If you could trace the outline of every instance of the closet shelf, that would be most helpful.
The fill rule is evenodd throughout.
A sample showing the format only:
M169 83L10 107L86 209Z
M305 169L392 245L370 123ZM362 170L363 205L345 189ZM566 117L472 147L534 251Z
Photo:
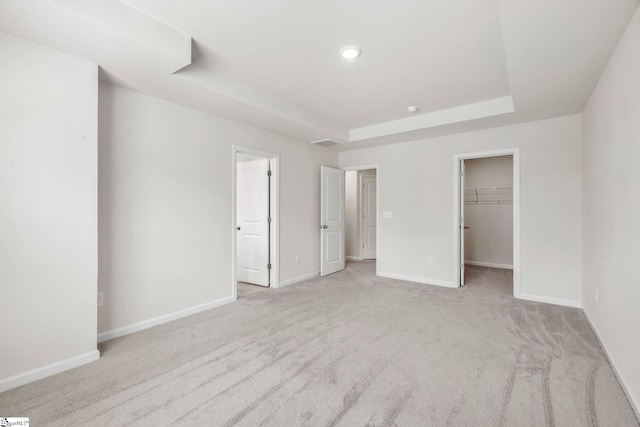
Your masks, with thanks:
M513 204L513 187L479 187L477 188L464 188L464 200L465 204Z

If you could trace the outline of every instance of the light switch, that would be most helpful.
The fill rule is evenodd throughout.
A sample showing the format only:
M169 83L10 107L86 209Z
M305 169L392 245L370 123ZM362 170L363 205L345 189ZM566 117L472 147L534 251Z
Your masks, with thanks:
M390 211L383 211L383 219L388 219L392 218L392 212Z

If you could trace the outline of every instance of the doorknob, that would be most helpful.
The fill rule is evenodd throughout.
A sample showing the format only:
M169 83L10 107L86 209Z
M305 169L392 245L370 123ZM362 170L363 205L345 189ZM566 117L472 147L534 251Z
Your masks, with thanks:
M464 226L464 229L468 229L471 227L469 226Z
M322 229L326 229L329 227L326 225L321 225L320 228Z
M236 230L241 230L241 228L242 227L238 226L237 225Z

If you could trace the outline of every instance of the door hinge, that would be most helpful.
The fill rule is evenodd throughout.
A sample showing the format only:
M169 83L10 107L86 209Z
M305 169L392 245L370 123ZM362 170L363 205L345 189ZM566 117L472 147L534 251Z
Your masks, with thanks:
M365 247L364 243L362 246L363 250Z
M270 178L272 175L272 174L271 170L270 171L269 169L267 174Z
M268 263L267 267L269 271L270 269L271 271L272 266L271 263Z
M271 218L269 215L268 220L269 225L271 222Z

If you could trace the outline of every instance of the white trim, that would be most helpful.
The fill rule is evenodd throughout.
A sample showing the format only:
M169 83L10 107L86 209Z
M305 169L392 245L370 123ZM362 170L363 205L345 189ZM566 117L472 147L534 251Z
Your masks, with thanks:
M545 303L577 308L582 308L582 304L581 301L569 300L562 299L536 295L519 293L515 294L514 292L514 297L523 300Z
M615 376L623 390L634 412L637 419L640 420L640 406L633 400L632 395L629 390L626 386L622 379L622 378L607 351L605 347L587 313L584 307L582 311L594 335L598 341L602 349L609 364L613 371Z
M378 169L379 165L377 164L371 164L369 165L352 166L346 167L341 167L342 170L347 171L358 171L363 170Z
M38 368L0 380L0 393L47 377L93 362L100 358L100 353L97 349Z
M279 256L280 241L279 237L280 223L279 203L280 197L280 156L276 154L238 145L232 145L232 193L231 214L232 222L231 226L232 240L231 274L232 284L231 282L233 299L237 301L236 254L236 230L237 178L237 153L240 152L269 159L272 173L271 200L271 210L270 214L272 218L270 236L270 255L272 268L270 272L269 282L271 287L278 288L279 284L280 269Z
M115 329L98 334L98 343L99 343L153 327L154 326L162 324L182 318L214 308L236 301L237 298L230 296L186 309L165 315L153 318L127 326Z
M513 270L513 265L501 264L476 261L471 261L465 260L465 265L496 268L503 269L508 269Z
M388 278L419 283L424 284L446 287L451 288L457 288L453 282L436 279L418 277L398 274L392 273L386 273L380 272L377 276Z
M312 273L308 274L295 278L284 281L279 283L278 287L283 287L288 286L308 280L316 277L320 276L320 272L319 271Z
M453 234L454 238L453 247L453 270L454 286L459 287L461 282L460 271L460 237L459 220L461 211L460 204L460 164L461 160L511 155L513 159L513 180L512 184L513 190L513 294L516 298L520 293L520 161L519 159L520 151L518 147L513 148L499 149L473 153L457 154L453 155L453 167L454 174L453 181L453 201L454 209ZM572 301L565 301L567 302L576 303Z
M362 257L348 256L346 256L347 261L348 260L357 261L361 261L363 260Z

